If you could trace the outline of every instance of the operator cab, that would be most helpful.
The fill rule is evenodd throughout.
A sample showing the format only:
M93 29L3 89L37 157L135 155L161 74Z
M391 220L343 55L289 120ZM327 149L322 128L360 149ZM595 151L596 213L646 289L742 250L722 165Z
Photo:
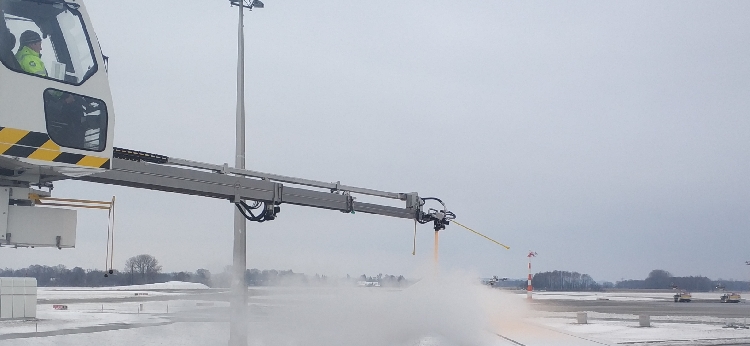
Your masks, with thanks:
M94 173L110 168L114 119L111 108L112 100L103 57L82 0L0 0L0 118L0 176L21 175L25 172L51 180Z

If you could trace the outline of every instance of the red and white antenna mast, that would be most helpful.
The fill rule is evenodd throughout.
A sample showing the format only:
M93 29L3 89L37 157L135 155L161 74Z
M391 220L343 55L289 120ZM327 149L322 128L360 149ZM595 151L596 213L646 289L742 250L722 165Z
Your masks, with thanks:
M532 299L532 293L533 289L532 284L531 260L532 257L536 257L537 253L533 251L529 251L529 253L527 256L529 260L528 264L528 268L529 272L528 272L527 293L527 299Z

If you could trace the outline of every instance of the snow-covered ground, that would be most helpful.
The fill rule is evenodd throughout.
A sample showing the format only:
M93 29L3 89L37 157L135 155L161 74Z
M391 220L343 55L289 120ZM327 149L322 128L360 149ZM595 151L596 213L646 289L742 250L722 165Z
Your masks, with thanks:
M745 319L704 316L651 316L651 328L638 327L638 315L588 312L588 324L576 324L576 312L544 312L530 309L524 295L479 287L457 285L451 286L426 282L412 288L397 290L365 288L307 289L262 289L262 294L250 296L250 345L319 345L350 344L380 346L524 345L529 346L642 345L750 345L750 329L724 328L729 323L743 324ZM66 288L40 289L38 319L31 321L0 321L0 345L77 345L226 345L228 341L228 303L220 299L206 299L213 291L191 285L172 283L166 285L96 289ZM536 304L554 300L571 301L606 299L648 305L671 299L671 293L567 293L535 292ZM69 310L56 310L51 307L55 300L65 300ZM716 299L717 293L699 293L695 299ZM742 303L733 306L747 309L750 318L750 305ZM383 336L362 341L363 334ZM149 294L135 296L136 292Z
M202 300L200 294L211 291L208 287L202 284L183 282L169 282L157 284L96 288L43 287L38 289L37 319L22 321L0 321L0 345L44 344L67 345L63 340L94 339L100 338L98 342L80 344L73 340L71 345L91 345L110 344L111 339L100 339L108 332L114 340L119 338L118 334L148 328L160 328L174 323L175 318L189 312L194 313L216 308L227 307L229 303L212 300ZM53 309L54 304L64 305L68 308L64 310Z
M170 281L172 282L141 285L92 288L86 287L40 287L38 290L38 299L44 302L58 300L63 300L67 301L72 300L109 299L118 299L129 298L137 296L177 296L187 294L194 290L210 290L206 285L198 283Z

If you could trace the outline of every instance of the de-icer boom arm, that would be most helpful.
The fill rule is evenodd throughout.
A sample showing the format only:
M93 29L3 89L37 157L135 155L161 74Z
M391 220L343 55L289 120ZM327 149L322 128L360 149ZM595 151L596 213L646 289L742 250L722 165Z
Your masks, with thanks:
M111 163L111 169L104 172L78 178L80 180L106 184L139 188L229 200L237 205L250 221L269 221L275 218L281 203L334 210L350 213L359 212L416 220L421 223L433 222L435 230L443 229L455 215L447 210L441 200L434 198L420 198L418 193L395 193L341 185L340 183L330 183L233 168L223 165L217 165L167 157L130 150L115 148L114 158ZM355 201L352 193L400 200L405 202L404 208ZM426 200L436 200L442 204L442 210L429 209L426 213L423 209ZM310 187L324 189L329 191L320 191L302 187ZM299 186L287 186L283 183ZM252 212L257 209L257 215Z

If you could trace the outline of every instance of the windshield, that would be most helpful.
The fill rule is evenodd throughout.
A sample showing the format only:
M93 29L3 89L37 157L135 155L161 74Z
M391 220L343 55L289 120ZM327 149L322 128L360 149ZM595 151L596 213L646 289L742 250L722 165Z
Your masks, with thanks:
M71 84L80 85L97 70L97 65L93 53L93 49L81 16L76 7L60 1L48 0L0 0L0 13L2 17L0 24L0 59L5 66L15 71L53 79Z

